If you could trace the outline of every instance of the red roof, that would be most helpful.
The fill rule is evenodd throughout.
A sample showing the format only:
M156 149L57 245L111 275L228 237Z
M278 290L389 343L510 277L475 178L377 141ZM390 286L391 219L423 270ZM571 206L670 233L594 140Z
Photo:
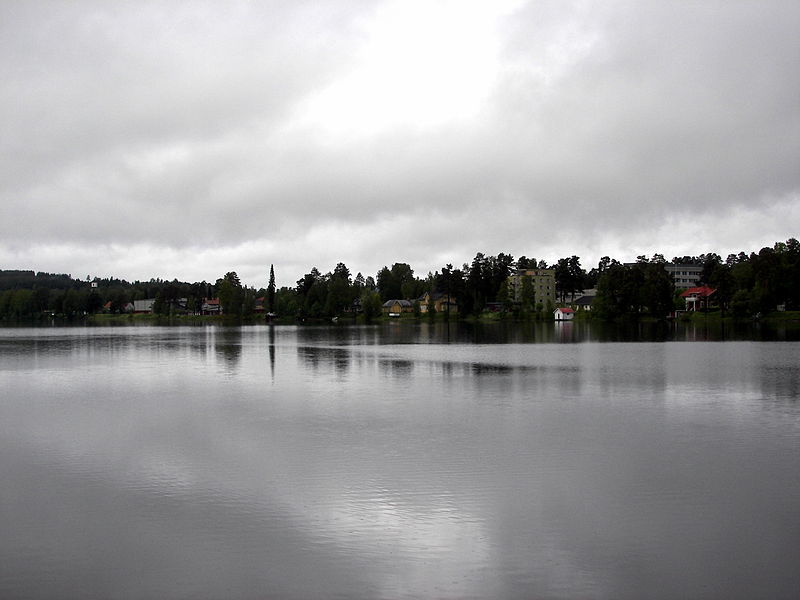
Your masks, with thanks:
M556 309L559 310L563 313L572 313L575 311L571 308L560 308Z
M705 286L700 286L686 289L685 291L681 293L681 297L684 298L692 296L699 297L707 297L711 295L716 292L716 289Z

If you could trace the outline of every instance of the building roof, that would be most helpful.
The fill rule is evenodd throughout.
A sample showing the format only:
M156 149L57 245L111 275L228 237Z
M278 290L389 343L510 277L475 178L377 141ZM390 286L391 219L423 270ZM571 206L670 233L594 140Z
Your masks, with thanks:
M449 295L450 303L455 303L455 298L452 294L448 294L443 292L434 292L432 293L426 292L416 300L423 302L426 296L429 296L430 300L436 301L442 299L447 299Z
M411 301L403 299L392 299L385 302L382 306L388 308L395 304L395 303L399 303L401 307L411 307L412 305Z
M705 286L701 286L697 287L688 288L679 295L683 298L692 297L707 297L711 295L716 292L716 289Z
M533 268L531 269L518 269L511 275L522 276L554 276L555 270L551 268Z
M560 311L563 313L573 313L574 311L572 308L560 307L555 310Z
M420 301L424 300L426 296L429 296L431 300L437 300L446 296L446 294L439 292L435 292L431 293L426 291L426 292L417 299Z

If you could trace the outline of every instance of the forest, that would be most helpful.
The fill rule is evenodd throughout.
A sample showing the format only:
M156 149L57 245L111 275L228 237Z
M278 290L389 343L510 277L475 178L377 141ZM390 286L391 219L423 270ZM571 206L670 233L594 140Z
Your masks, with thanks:
M664 265L668 262L663 255L639 256L634 264L625 264L606 256L587 272L576 255L560 258L552 263L523 256L516 258L509 254L486 255L478 252L471 262L456 268L450 263L420 278L408 263L396 262L379 270L374 276L353 272L342 262L325 274L314 266L296 282L295 286L276 289L274 267L265 270L264 288L244 286L234 270L223 275L213 283L205 281L191 283L156 279L129 282L115 277L76 279L70 275L20 270L0 270L0 319L7 322L48 318L75 319L98 313L125 313L135 300L154 299L153 312L161 315L200 314L205 300L218 297L224 315L230 318L250 318L262 311L282 320L303 321L349 316L370 320L380 316L382 303L393 298L413 301L415 317L420 315L418 299L427 292L447 294L457 303L459 318L479 315L489 307L520 318L549 318L553 310L530 292L515 300L508 286L509 276L524 269L553 269L555 278L556 305L569 305L569 300L586 288L598 290L591 311L594 318L613 319L646 315L660 319L682 304ZM800 310L800 242L793 238L755 252L728 255L725 259L714 253L672 258L672 263L702 266L700 283L714 288L717 308L724 314L746 318L776 310L780 304L787 310Z

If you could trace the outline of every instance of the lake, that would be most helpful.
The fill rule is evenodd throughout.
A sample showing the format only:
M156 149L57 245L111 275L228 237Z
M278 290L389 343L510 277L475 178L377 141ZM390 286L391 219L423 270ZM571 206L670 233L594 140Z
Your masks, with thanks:
M362 327L56 327L0 329L0 598L565 598L791 598L800 588L800 343L796 331L746 327L722 331L695 326L606 328L574 323L548 323L513 327L389 323Z

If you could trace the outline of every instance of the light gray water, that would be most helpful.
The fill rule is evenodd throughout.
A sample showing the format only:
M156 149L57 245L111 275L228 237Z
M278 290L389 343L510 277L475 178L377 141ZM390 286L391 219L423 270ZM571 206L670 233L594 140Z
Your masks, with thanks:
M602 342L609 336L575 335L570 324L543 324L534 333L395 325L359 328L165 327L0 329L0 598L791 598L800 588L800 341L674 341Z

